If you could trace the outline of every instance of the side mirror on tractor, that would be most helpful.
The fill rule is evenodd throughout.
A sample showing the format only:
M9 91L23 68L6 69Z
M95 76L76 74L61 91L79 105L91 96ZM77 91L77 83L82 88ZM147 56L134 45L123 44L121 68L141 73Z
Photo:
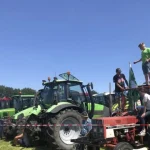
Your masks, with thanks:
M92 82L90 83L87 84L91 87L92 91L93 89L93 83Z

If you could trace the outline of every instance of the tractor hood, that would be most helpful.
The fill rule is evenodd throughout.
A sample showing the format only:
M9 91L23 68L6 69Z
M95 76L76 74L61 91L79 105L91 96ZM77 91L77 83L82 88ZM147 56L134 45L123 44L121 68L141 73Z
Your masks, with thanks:
M8 116L13 116L15 113L15 109L13 108L8 108L4 109L1 109L0 112L0 118L2 118Z
M59 102L58 104L54 105L52 105L49 109L48 108L46 112L49 113L56 113L65 108L70 107L74 107L78 108L76 107L80 108L79 107L71 103L67 102Z
M48 108L46 112L49 113L56 113L64 109L71 108L73 108L81 110L81 108L76 105L73 104L68 102L60 102L56 105L51 106L49 109ZM96 104L95 102L94 107L95 105L94 110L94 114L93 118L106 117L110 116L109 115L109 108L104 106L100 104ZM91 103L88 103L88 111L92 110L91 109ZM85 106L85 103L84 104Z
M13 116L13 119L19 119L20 117L23 118L21 117L26 117L32 114L38 115L41 111L41 107L39 104L38 107L33 106L33 107L28 108L18 113Z

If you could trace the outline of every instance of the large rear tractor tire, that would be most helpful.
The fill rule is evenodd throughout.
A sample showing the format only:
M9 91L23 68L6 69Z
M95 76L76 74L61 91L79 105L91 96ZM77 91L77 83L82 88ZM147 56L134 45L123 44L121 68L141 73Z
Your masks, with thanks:
M115 150L133 150L132 144L131 146L129 143L125 142L121 142L119 143L118 143L114 149Z
M71 139L76 139L80 136L82 120L80 113L78 111L71 109L67 109L60 112L55 117L51 118L49 118L48 123L48 124L52 124L53 126L48 128L47 132L49 137L47 140L47 141L52 148L53 146L53 149L56 149L69 150L73 149L74 143L71 142ZM65 126L66 125L68 126Z

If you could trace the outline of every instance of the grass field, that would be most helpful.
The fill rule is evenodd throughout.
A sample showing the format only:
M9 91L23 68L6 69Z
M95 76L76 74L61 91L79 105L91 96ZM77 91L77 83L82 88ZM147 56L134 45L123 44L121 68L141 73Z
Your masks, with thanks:
M26 148L18 146L11 146L10 142L4 141L5 140L0 140L0 150L52 150L49 148L42 147L30 148ZM101 148L100 150L105 150Z
M26 148L18 146L11 146L10 142L4 141L5 140L0 140L0 150L50 150L50 148L41 147L31 148Z

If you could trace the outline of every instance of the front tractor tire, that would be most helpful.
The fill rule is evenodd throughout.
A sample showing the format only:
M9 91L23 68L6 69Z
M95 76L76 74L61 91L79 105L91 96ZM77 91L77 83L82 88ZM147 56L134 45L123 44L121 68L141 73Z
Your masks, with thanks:
M51 118L49 118L48 124L52 124L53 126L48 129L47 131L49 138L47 142L49 143L49 145L55 149L69 150L73 149L74 143L71 142L71 139L76 139L80 136L82 120L80 113L78 111L71 109L67 109L60 112L55 117Z
M35 145L36 145L37 141L36 143L36 135L37 131L36 133L37 128L40 128L38 127L34 126L38 124L38 120L37 116L32 114L33 115L29 115L31 116L27 119L26 124L27 125L29 125L25 127L24 132L25 137L26 135L27 142L26 146L30 146L31 147Z

